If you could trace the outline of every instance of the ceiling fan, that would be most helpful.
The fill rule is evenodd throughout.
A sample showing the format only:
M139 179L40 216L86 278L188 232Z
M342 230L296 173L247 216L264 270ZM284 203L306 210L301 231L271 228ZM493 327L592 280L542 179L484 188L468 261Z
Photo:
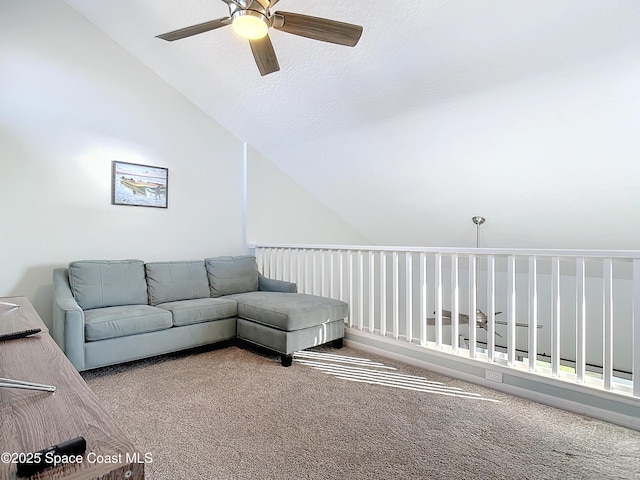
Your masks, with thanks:
M488 316L481 310L476 308L476 326L485 330L488 331ZM451 325L452 313L451 311L442 309L442 325ZM459 325L469 324L470 316L460 312L459 317ZM528 324L516 322L515 327L529 327ZM495 324L502 325L508 325L508 322L495 320ZM427 322L431 324L435 324L435 318L427 318ZM496 317L503 312L495 312ZM497 332L495 332L498 337L503 337ZM537 325L537 328L542 328L542 325Z
M249 40L250 46L259 71L263 76L280 70L274 49L267 31L272 27L279 30L296 35L316 40L352 47L357 44L364 29L360 26L322 18L293 13L276 11L271 13L270 9L280 0L222 0L229 7L229 16L220 18L166 33L155 37L168 41L174 41L216 29L224 26L231 25L236 33Z
M476 326L485 330L488 331L488 317L481 309L476 309ZM477 216L472 217L472 221L476 226L476 248L479 248L479 227L487 220L483 217ZM451 311L442 309L442 325L451 325L452 313ZM459 324L469 324L470 316L466 314L460 313L458 317ZM515 327L529 327L528 324L515 322ZM504 325L508 325L507 322L495 320L495 324ZM435 318L427 318L427 323L435 324ZM495 333L497 336L503 338L497 331ZM496 316L503 312L495 312ZM542 328L542 325L537 325L537 328ZM477 265L476 267L476 279L477 277Z

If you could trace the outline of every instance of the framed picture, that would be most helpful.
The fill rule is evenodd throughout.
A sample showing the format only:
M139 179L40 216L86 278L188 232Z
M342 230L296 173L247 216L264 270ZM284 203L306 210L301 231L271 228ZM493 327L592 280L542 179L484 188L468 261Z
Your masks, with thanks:
M119 205L142 206L146 207L167 208L168 182L168 168L114 161L112 161L112 205Z

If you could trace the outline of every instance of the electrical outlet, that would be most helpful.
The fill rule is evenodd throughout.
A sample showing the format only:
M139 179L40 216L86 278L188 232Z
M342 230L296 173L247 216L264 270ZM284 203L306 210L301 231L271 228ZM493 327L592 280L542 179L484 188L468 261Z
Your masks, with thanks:
M492 381L502 383L502 373L497 371L487 370L485 370L485 378Z

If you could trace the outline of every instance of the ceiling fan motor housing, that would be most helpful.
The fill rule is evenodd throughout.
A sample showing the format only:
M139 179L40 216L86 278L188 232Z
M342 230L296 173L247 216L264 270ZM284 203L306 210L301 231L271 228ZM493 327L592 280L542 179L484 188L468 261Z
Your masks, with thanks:
M270 17L269 6L273 3L268 0L241 0L239 1L231 1L227 2L230 10L230 16L234 17L233 16L236 12L241 11L251 11L256 12L262 14L266 18Z

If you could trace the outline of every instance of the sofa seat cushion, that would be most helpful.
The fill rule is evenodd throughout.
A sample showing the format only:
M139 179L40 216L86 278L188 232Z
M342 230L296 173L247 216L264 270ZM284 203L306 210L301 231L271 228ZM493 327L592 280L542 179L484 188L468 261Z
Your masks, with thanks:
M134 305L132 306L125 306L109 307L85 311L85 341L95 341L156 331L172 327L172 319L170 311L146 305Z
M171 312L174 326L181 326L204 322L229 318L237 316L237 302L233 300L222 298L206 298L202 299L187 300L163 303L158 305L159 308L165 309Z
M210 290L204 261L199 261L147 262L145 268L149 294L149 303L154 306L164 303L210 297Z
M347 303L334 299L313 295L294 293L270 292L257 291L225 296L238 302L238 317L286 331L293 331L345 318L349 312Z

